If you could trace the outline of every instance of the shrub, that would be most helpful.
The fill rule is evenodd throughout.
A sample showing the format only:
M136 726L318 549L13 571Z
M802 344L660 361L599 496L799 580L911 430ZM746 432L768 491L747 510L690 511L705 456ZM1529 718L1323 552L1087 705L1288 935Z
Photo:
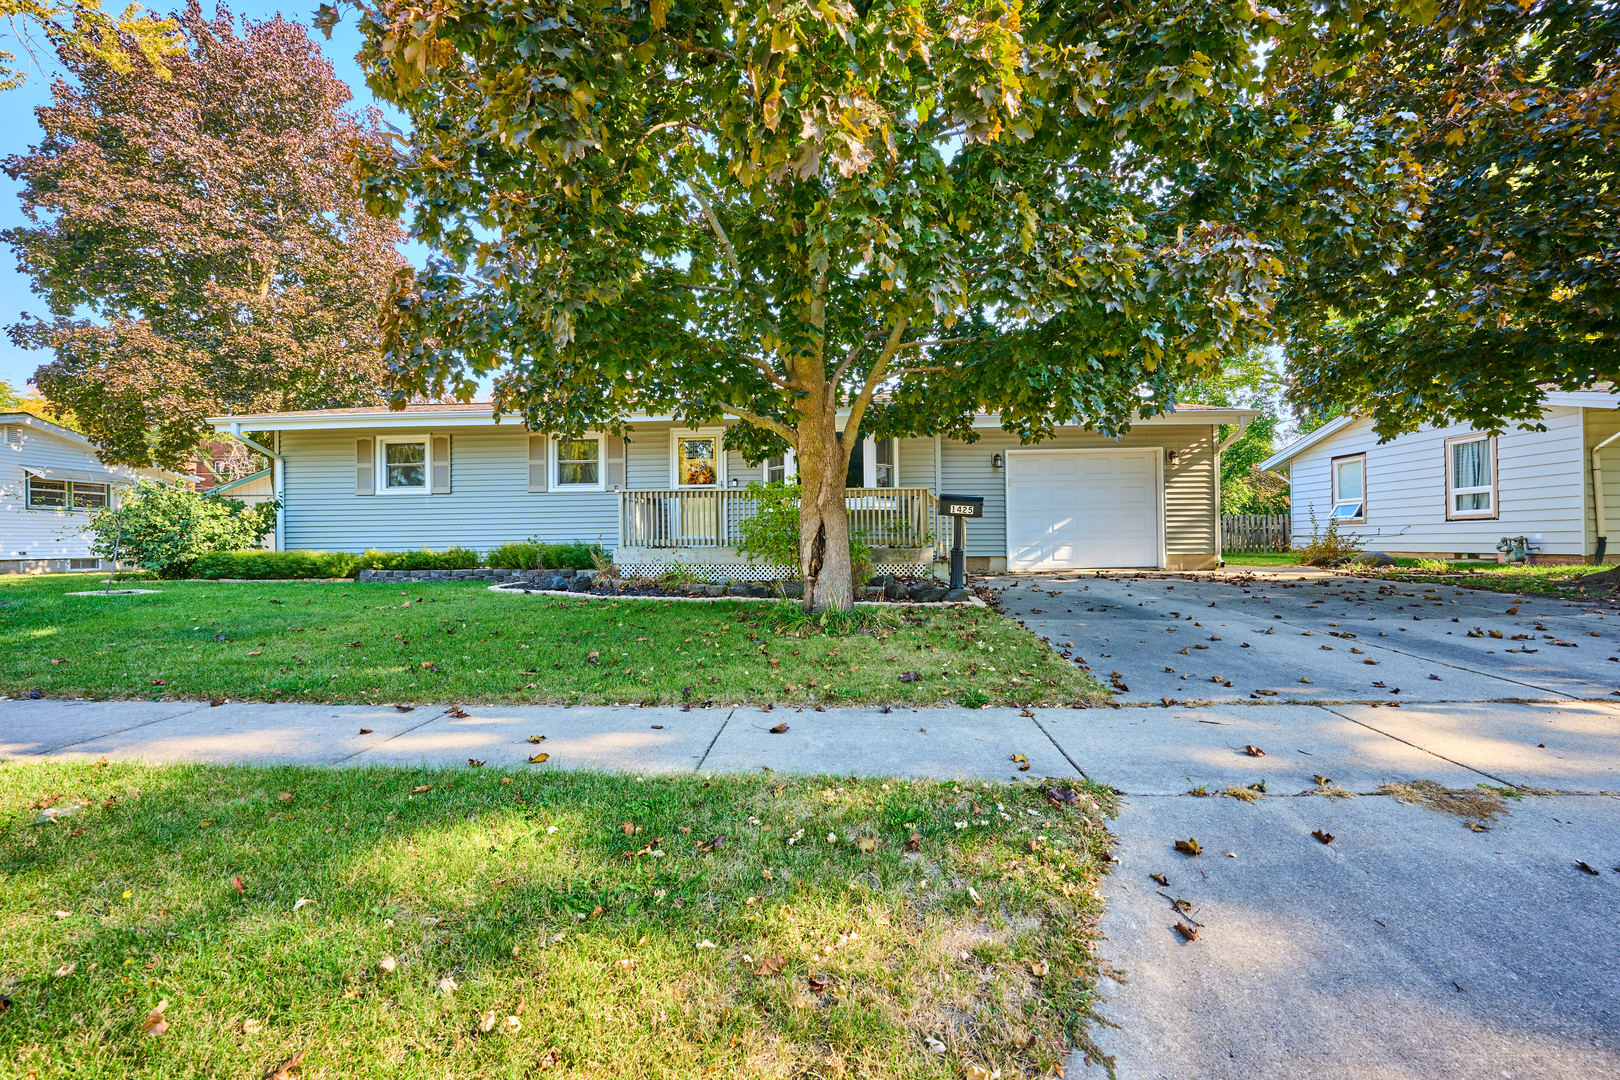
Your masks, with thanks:
M354 576L359 564L359 557L351 553L298 550L282 552L258 550L243 550L211 553L198 559L192 569L193 576L206 579L236 578L251 579L345 578Z
M1359 556L1363 550L1360 536L1340 531L1339 522L1330 518L1326 531L1319 529L1313 506L1309 510L1312 531L1310 539L1298 552L1300 562L1305 565L1330 567L1341 566Z
M529 541L503 544L493 550L485 557L485 564L491 568L515 570L535 570L541 567L541 555L542 545L538 541Z
M599 569L610 562L607 553L601 544L582 541L575 541L566 543L539 543L539 567L546 569L565 569L582 570Z
M89 519L89 527L94 536L93 553L105 558L127 559L168 579L187 576L198 559L211 553L249 548L256 544L273 528L277 503L267 502L251 508L236 499L142 479L117 505L100 509Z
M375 549L369 549L360 555L358 565L359 569L396 570L439 570L472 569L481 566L481 558L475 550L457 546L453 546L443 551L435 551L428 549L398 552L386 552Z
M754 482L745 490L757 505L756 512L739 522L739 550L759 561L797 573L799 567L800 520L799 505L802 491L797 483L773 483L768 485ZM852 567L852 579L857 586L864 584L870 572L872 552L863 535L852 533L849 544Z

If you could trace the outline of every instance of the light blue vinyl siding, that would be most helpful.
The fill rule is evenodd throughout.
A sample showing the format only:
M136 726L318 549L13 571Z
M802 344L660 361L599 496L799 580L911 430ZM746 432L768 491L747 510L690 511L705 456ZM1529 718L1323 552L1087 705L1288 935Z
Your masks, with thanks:
M1037 445L1043 449L1091 449L1160 447L1179 452L1176 465L1165 465L1165 511L1166 555L1213 555L1217 514L1214 481L1214 429L1207 425L1140 425L1118 441L1092 432L1068 429ZM995 469L992 456L1022 447L1017 437L999 429L986 429L977 443L970 444L946 440L941 445L942 478L939 490L953 494L984 495L984 517L966 523L968 556L1004 557L1007 553L1005 489L1005 467Z

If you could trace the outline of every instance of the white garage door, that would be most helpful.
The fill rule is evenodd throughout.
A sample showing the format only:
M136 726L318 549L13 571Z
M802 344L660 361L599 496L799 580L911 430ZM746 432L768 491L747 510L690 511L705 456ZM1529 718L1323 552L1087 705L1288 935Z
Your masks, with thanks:
M1158 451L1011 451L1007 456L1007 525L1010 569L1032 570L1086 568L1158 567L1161 531Z

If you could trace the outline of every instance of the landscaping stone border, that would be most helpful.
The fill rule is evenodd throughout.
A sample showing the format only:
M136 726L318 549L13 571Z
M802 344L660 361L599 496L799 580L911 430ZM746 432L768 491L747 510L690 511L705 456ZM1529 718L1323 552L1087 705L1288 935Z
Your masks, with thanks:
M522 582L534 582L544 575L565 573L571 575L577 571L543 571L485 568L466 569L427 569L403 570L361 569L353 580L362 583L472 582L479 581L499 583Z

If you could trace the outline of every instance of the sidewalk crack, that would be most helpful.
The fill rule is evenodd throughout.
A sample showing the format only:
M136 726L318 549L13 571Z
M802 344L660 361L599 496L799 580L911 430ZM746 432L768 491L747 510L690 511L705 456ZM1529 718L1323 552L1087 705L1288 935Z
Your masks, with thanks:
M1030 709L1030 718L1034 724L1079 775L1083 779L1091 779L1088 775L1040 722L1033 709Z
M700 772L714 746L736 712L734 707L728 713L708 745L694 768L694 772Z

